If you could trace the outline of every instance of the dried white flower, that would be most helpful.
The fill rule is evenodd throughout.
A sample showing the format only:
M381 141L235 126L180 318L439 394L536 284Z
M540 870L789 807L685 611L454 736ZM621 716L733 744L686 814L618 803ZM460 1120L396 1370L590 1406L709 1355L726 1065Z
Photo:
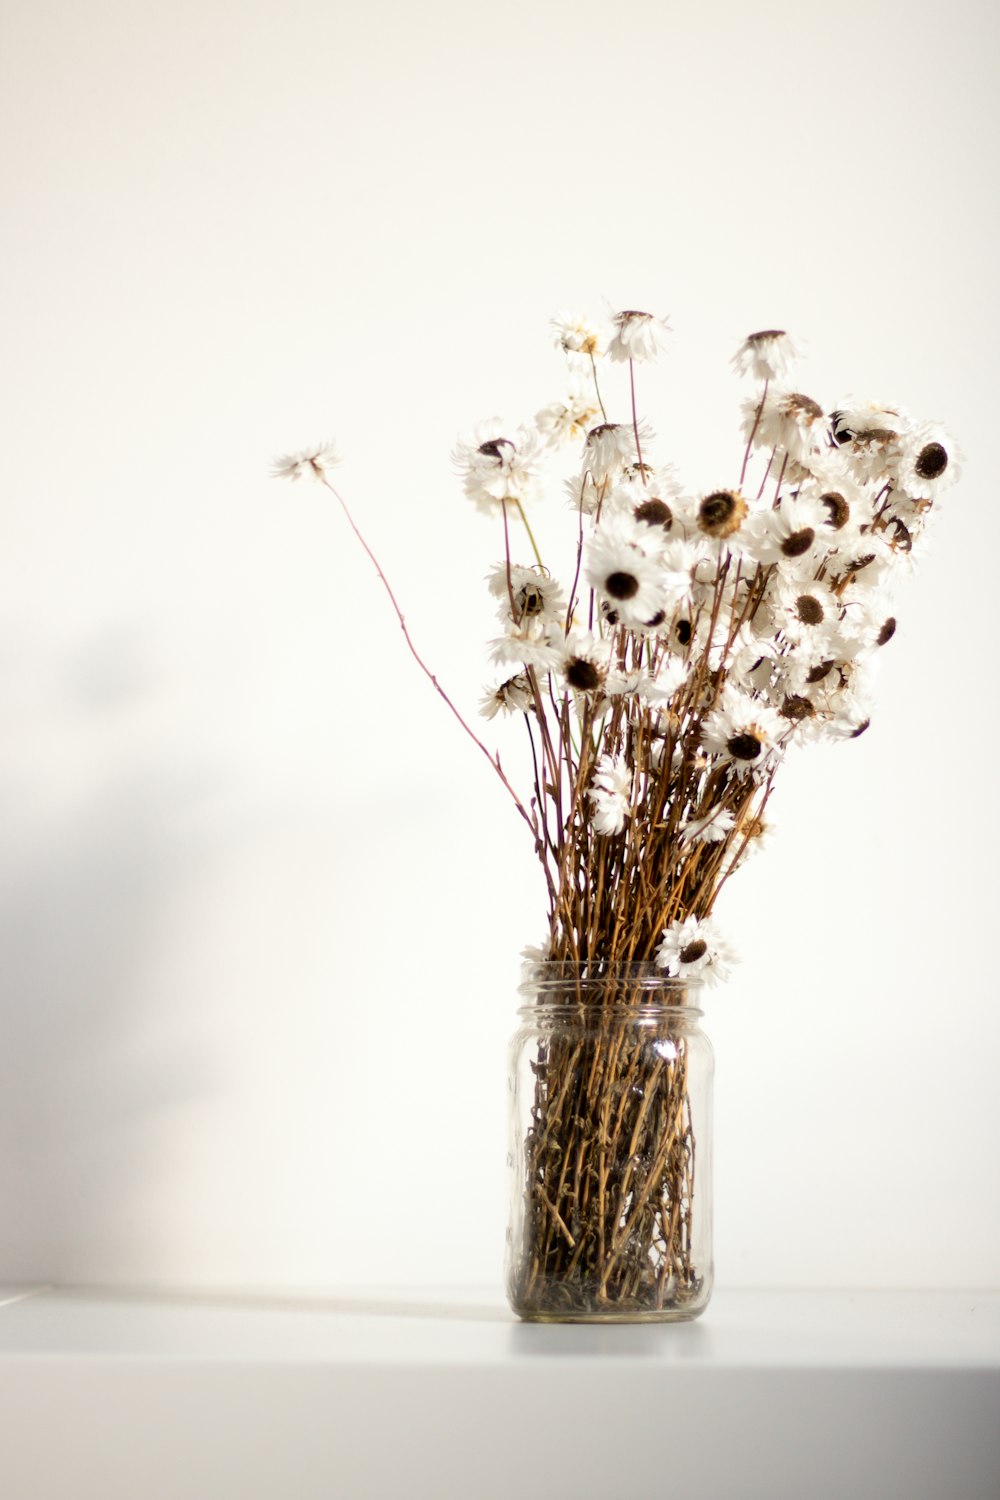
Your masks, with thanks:
M501 666L518 664L547 673L559 667L562 659L563 651L561 635L553 635L549 627L542 620L527 618L517 625L512 625L506 634L490 642L490 654L494 663Z
M518 625L524 621L537 620L549 625L564 624L567 608L566 601L559 583L538 566L524 566L500 562L492 569L487 581L490 592L499 601L498 616L503 622Z
M537 433L520 429L509 430L498 418L477 426L471 439L457 444L452 456L463 482L464 492L483 513L491 514L500 508L503 502L522 505L534 499L539 489L543 446Z
M665 337L670 330L666 320L645 312L629 310L615 314L613 320L615 332L608 347L608 354L612 361L645 361L654 359L662 346Z
M663 593L660 574L656 561L639 547L633 528L629 533L621 526L601 525L593 534L586 548L585 576L588 582L606 602L615 619L629 626L648 624L663 608Z
M295 481L304 476L310 477L320 482L324 480L327 471L339 463L340 459L334 444L330 442L325 442L310 449L277 458L272 463L271 477L288 479Z
M684 921L672 923L664 929L662 939L655 956L656 964L665 970L668 976L681 979L695 978L711 986L729 976L730 968L737 960L735 953L725 941L713 920L689 915Z
M807 466L816 454L821 453L831 442L830 421L819 404L803 393L772 387L762 401L752 397L743 403L743 436L748 441L752 438L754 446L774 449Z
M632 773L626 762L605 754L599 760L593 778L593 784L587 795L592 803L592 819L596 833L603 835L612 835L621 832L631 813L630 800Z
M598 417L600 409L594 398L593 391L575 383L570 388L563 402L553 403L539 411L536 416L536 425L544 440L553 444L565 444L583 439Z
M626 469L636 463L638 456L634 427L630 424L603 422L590 429L586 439L583 456L584 473L589 473L597 485L612 485L623 476ZM652 432L644 425L639 426L640 439L645 440L652 438Z
M727 808L720 806L713 809L707 814L699 818L687 820L681 827L681 844L686 845L696 842L713 843L723 841L735 826L735 815Z
M533 697L529 680L523 672L509 678L493 689L487 689L480 703L479 712L484 718L493 719L499 712L507 715L519 712L528 712L533 706Z
M551 320L551 324L556 334L556 345L570 355L580 355L588 360L602 355L606 346L607 336L597 325L583 315L560 310Z
M959 452L951 436L938 424L924 423L910 433L903 444L896 473L898 485L912 499L935 500L957 480L960 470Z
M769 329L750 334L733 357L732 363L738 374L743 375L749 374L757 380L766 381L781 379L790 372L791 367L801 354L801 349L794 339L785 330Z
M780 742L788 730L780 716L770 705L727 684L718 706L707 715L702 726L701 741L706 751L731 765L741 777L748 774L761 775L770 770L780 754Z

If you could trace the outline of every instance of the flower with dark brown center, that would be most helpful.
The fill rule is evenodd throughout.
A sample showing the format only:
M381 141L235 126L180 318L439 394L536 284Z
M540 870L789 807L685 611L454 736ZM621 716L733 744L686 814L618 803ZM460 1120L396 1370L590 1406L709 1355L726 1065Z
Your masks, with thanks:
M804 394L795 392L789 394L782 400L782 407L789 414L795 414L809 418L811 422L823 417L823 411L819 404Z
M891 517L890 522L893 529L892 545L894 549L907 553L912 552L913 542L912 534L904 522L897 517Z
M914 467L916 473L921 479L931 480L935 479L945 472L949 461L947 452L943 445L937 442L931 442L924 445L917 457Z
M871 449L880 448L885 449L892 445L897 439L897 435L893 430L882 427L874 427L855 433L854 440L856 444Z
M805 527L791 533L781 544L781 551L786 557L793 558L801 556L807 552L814 542L816 532L810 527Z
M501 461L503 457L502 448L508 447L515 452L515 446L511 440L502 437L487 441L479 446L478 452L488 457Z
M635 575L622 570L617 570L610 573L604 580L605 591L613 598L622 601L626 601L634 597L638 593L640 585Z
M691 641L693 629L691 621L683 618L677 621L675 628L675 635L678 642L681 646L686 647Z
M683 947L678 956L681 964L690 964L696 962L706 954L708 946L705 940L697 939Z
M806 681L810 684L814 684L819 682L826 678L836 664L832 658L821 662L812 667L807 674Z
M892 638L895 633L897 624L895 617L888 617L882 626L876 638L876 645L883 646Z
M651 526L660 526L665 530L670 531L672 524L672 513L668 505L659 498L650 498L637 505L633 512L635 519Z
M835 410L830 413L831 430L835 443L841 446L852 440L855 434L848 424L844 413L839 410Z
M515 596L515 605L519 619L536 615L543 611L545 602L543 593L536 586L528 584L519 590Z
M599 687L601 682L601 674L593 662L584 657L576 657L569 660L565 668L565 675L567 683L573 688L582 692L588 692L593 691Z
M716 538L725 538L737 531L747 514L747 504L741 495L732 491L716 491L703 498L698 507L698 525L701 531Z
M825 612L822 603L814 595L808 594L799 595L795 602L797 617L802 623L813 626L821 624L825 616Z
M651 629L655 629L662 625L666 617L666 611L661 609L654 614L650 619L644 622L645 627Z
M727 742L727 750L734 759L752 761L758 758L763 748L762 742L750 729L746 729L741 732L729 738Z
M846 525L850 516L850 508L843 495L838 492L832 491L821 496L821 502L828 512L827 526L834 530L840 530Z
M784 700L780 711L783 717L793 722L798 722L811 717L815 714L815 708L813 704L808 698L801 695L787 695Z
M870 720L866 719L852 731L849 737L854 738L860 737L870 726Z

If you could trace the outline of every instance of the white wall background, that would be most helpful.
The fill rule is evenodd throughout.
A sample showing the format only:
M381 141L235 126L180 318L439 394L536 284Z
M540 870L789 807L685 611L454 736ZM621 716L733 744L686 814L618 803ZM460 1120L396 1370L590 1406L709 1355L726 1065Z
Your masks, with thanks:
M118 0L21 0L2 19L3 301L0 593L2 1037L0 1056L0 1278L240 1288L498 1280L503 1238L504 1064L520 947L543 931L542 889L516 815L411 663L371 570L322 490L268 479L273 454L335 436L347 457L339 478L401 594L413 632L457 699L475 712L492 612L481 585L499 538L462 498L448 459L456 435L495 411L528 417L563 388L546 321L558 307L636 306L671 315L676 334L645 390L651 422L693 486L732 479L739 391L727 359L748 330L784 325L809 342L802 384L827 405L849 391L900 401L958 433L967 461L884 661L881 716L864 740L789 763L775 805L780 837L730 890L719 912L745 961L707 1019L718 1053L718 1265L727 1283L980 1286L1000 1280L996 906L995 530L997 11L985 2L839 4L527 4L185 0L161 8ZM558 496L541 528L553 542L567 522Z

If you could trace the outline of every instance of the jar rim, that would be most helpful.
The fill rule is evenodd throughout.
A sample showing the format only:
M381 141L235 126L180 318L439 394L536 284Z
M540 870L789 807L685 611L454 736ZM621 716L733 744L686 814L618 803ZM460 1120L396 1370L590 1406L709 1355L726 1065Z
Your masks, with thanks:
M621 1011L633 1014L638 1010L677 1011L695 1017L703 1014L698 1004L702 982L697 975L681 978L667 975L661 967L651 962L610 963L604 960L579 963L569 961L526 958L523 963L519 993L531 998L532 1003L522 1008L531 1014L539 1009ZM628 1000L608 998L629 991Z
M632 1021L651 1020L682 1020L699 1021L705 1014L699 1006L687 1001L662 1002L654 1000L640 1000L637 1004L618 1003L596 1000L555 1000L538 997L531 1002L519 1007L517 1013L520 1017L570 1021L581 1018L613 1018Z

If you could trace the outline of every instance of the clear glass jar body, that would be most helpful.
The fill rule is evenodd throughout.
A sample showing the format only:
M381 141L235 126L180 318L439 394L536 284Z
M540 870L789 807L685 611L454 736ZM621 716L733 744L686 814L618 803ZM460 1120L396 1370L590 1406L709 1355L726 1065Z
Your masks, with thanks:
M668 979L653 965L596 966L543 963L525 965L521 1025L510 1042L510 1189L506 1260L507 1294L513 1311L531 1321L678 1321L696 1318L706 1307L712 1288L712 1048L701 1027L695 986Z

